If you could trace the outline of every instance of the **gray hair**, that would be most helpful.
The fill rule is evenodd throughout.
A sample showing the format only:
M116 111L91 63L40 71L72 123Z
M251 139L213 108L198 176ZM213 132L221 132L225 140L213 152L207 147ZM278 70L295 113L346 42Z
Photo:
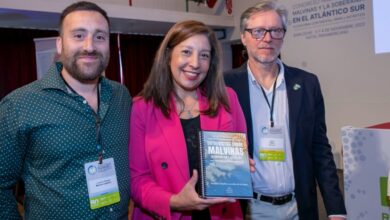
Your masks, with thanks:
M259 3L251 7L250 7L243 12L240 19L240 29L241 33L244 33L245 29L246 27L247 29L247 22L250 17L255 14L259 12L263 12L270 11L272 10L277 12L277 13L280 17L282 21L283 28L287 31L287 24L288 12L286 8L282 5L277 2L277 0L261 0Z

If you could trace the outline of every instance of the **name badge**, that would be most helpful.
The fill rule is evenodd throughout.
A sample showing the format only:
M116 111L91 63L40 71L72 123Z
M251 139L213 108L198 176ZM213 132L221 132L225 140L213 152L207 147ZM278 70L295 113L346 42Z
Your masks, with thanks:
M113 158L108 158L103 160L103 161L100 165L98 161L91 162L84 165L87 182L88 190L90 205L91 209L95 209L110 205L116 203L120 202L120 196L114 162Z
M261 161L285 161L285 154L286 156L285 150L284 131L282 127L281 127L275 126L277 127L265 127L261 128L262 137L261 137L260 141L260 145L258 154Z

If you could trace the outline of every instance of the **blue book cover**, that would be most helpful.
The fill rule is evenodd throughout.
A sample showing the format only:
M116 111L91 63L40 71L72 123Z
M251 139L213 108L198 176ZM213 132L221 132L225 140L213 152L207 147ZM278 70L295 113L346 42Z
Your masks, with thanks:
M235 132L203 131L199 131L200 139L200 196L204 198L221 197L229 197L245 199L253 198L253 192L250 169L246 135L245 133Z

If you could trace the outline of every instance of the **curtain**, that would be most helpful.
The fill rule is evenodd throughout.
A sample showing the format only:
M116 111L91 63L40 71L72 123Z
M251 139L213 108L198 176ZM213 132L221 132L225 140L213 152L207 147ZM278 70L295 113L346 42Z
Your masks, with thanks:
M160 44L163 39L163 36L133 35L121 35L120 41L122 58L124 77L124 83L129 90L131 95L134 96L138 94L142 90L144 82L146 81L148 77L154 60L155 54ZM116 73L119 78L119 69ZM119 61L117 61L118 65L119 67Z
M247 58L246 51L245 47L240 43L241 44L233 44L231 45L232 53L232 68L237 68L241 66L245 61L246 63Z
M0 28L1 35L0 36L0 99L5 96L13 90L36 80L37 71L36 70L35 45L33 39L36 38L58 36L57 31L50 31L23 29L14 29ZM129 90L133 97L140 92L149 74L153 62L154 56L164 36L127 35L121 35L121 47L123 67L124 77L125 84ZM111 50L110 57L110 61L105 73L107 78L120 82L120 77L119 60L116 34L112 34L110 38L110 44Z
M58 35L56 31L38 31L15 29L10 29L0 28L0 99L13 90L17 88L33 81L37 79L35 52L35 45L33 39L41 37L50 37Z

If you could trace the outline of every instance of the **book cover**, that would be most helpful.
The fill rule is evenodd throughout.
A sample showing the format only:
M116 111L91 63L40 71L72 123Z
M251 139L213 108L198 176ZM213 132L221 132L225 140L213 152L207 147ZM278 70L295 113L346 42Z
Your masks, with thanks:
M233 132L205 131L199 131L200 147L200 196L204 198L221 197L229 197L245 199L253 198L253 193L248 154L247 142L245 133Z

